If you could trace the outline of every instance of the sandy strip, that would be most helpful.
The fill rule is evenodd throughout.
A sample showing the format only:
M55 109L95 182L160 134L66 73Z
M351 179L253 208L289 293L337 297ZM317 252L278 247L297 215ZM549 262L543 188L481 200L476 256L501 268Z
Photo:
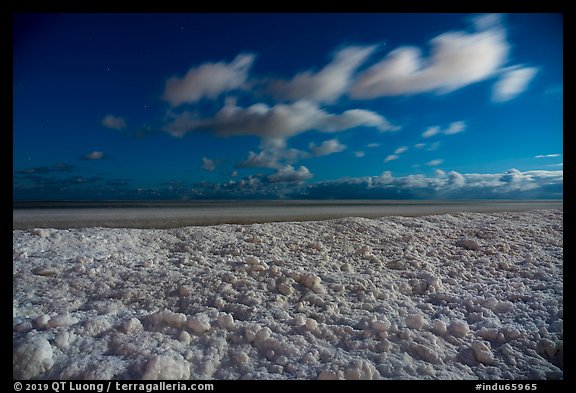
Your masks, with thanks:
M15 378L64 379L534 379L563 379L563 213L559 209L521 212L469 213L415 217L353 218L323 221L209 226L161 230L101 228L13 230L13 369Z

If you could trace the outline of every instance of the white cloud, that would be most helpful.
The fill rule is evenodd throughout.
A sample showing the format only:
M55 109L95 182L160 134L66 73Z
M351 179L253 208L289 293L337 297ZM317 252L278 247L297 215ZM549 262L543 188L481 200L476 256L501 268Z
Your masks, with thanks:
M216 166L215 161L212 159L208 159L207 157L203 157L202 160L202 166L201 164L202 169L203 169L210 172L214 171Z
M424 138L429 138L438 134L451 135L459 133L463 131L466 127L465 121L457 121L452 123L445 129L443 129L439 126L432 126L427 128L421 135Z
M375 148L380 146L380 144L378 143L371 143L366 146L370 148Z
M221 93L232 90L243 88L246 82L250 68L255 59L254 55L248 54L240 54L230 63L219 62L217 63L207 63L190 69L183 78L173 77L167 80L164 93L162 97L164 100L169 102L171 106L175 107L185 103L193 103L203 98L217 98Z
M438 149L441 144L440 142L435 142L431 144L430 145L427 150L428 151L434 151Z
M494 75L507 59L510 46L506 43L504 30L497 25L485 23L477 23L476 27L482 30L470 34L463 32L448 32L440 35L430 41L431 47L429 58L422 58L420 49L413 47L401 47L391 52L381 61L369 68L358 77L350 90L351 98L366 99L384 96L390 96L414 94L428 92L450 92L476 82L484 80Z
M272 107L262 103L255 104L246 108L239 107L229 102L212 118L200 118L187 111L174 115L171 122L162 129L174 136L180 137L189 132L201 129L209 130L222 137L245 135L252 135L267 139L284 139L311 130L317 130L323 132L338 132L359 126L374 127L381 131L388 131L400 129L390 123L383 117L373 112L359 109L348 110L340 114L331 114L319 108L316 104L306 101L301 101L291 104L277 104Z
M501 176L499 180L502 182L507 183L516 183L522 180L523 175L519 170L515 169L510 169Z
M361 158L365 156L365 152L363 151L356 151L355 150L354 155L357 158Z
M449 127L442 132L446 135L451 135L456 134L462 132L465 128L466 127L465 122L461 121L456 121L458 122L452 122Z
M399 156L397 155L391 154L393 155L389 155L384 159L384 163L385 163L395 160L399 159Z
M275 168L279 167L278 158L264 151L257 153L250 151L247 159L240 162L236 164L236 167L241 168Z
M476 29L481 31L500 27L502 23L502 19L503 15L501 14L492 13L490 14L486 14L474 15L471 19L472 24L476 27Z
M547 171L542 170L522 172L514 169L501 173L475 174L463 174L453 171L447 173L437 170L434 177L428 177L421 174L417 174L394 178L390 172L385 172L380 176L357 178L347 178L320 182L308 185L308 196L324 198L369 198L373 199L390 198L394 199L403 198L462 198L469 199L488 198L492 199L499 198L505 199L512 198L561 198L563 185L563 170Z
M426 163L426 165L431 166L436 166L442 164L444 161L441 159L435 159Z
M408 147L406 146L400 146L402 147L398 147L394 152L395 155L399 155L399 154L403 153L408 150Z
M309 153L304 151L292 148L288 149L285 140L279 139L267 139L262 141L260 145L261 151L257 153L250 151L247 159L236 164L236 168L271 168L278 169L301 159L309 157Z
M267 181L271 183L283 183L281 182L299 183L305 181L312 178L313 174L304 166L300 166L297 170L291 165L287 165L287 166L280 168L274 173L266 177Z
M288 81L280 80L274 80L269 82L268 89L276 99L294 101L305 100L330 103L339 98L348 88L351 82L352 75L355 71L366 59L374 50L375 46L362 47L360 46L351 46L340 50L336 53L332 62L316 73L308 71L297 74L294 78Z
M513 99L527 89L528 85L538 71L537 68L530 68L514 68L503 73L499 81L494 86L492 99L496 102L504 102Z
M549 158L558 157L561 155L559 154L548 154L546 155L536 155L535 158Z
M101 151L94 151L84 156L85 159L90 160L99 160L104 158L104 153Z
M310 150L317 156L322 156L329 155L334 153L341 152L345 150L347 146L342 144L336 139L329 139L331 140L326 140L322 142L318 147L314 143L310 143L309 146Z
M428 138L433 136L439 133L440 132L440 128L436 126L432 126L434 127L430 127L423 132L421 136L424 138Z
M413 146L418 149L423 149L426 145L425 143L418 143Z
M391 172L389 171L384 171L378 178L378 183L383 184L388 184L392 183L394 179Z
M102 120L101 124L105 127L113 129L120 130L126 128L127 125L125 121L122 117L118 117L110 114L106 116Z
M460 188L464 186L466 182L466 178L461 174L455 171L450 171L448 174L448 186L456 188Z

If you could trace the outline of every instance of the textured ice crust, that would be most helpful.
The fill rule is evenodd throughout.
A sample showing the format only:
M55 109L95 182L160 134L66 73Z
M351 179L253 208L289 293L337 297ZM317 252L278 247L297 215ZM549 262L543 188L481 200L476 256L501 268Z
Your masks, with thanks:
M526 212L470 213L420 217L352 218L326 221L192 227L163 230L99 228L61 230L43 229L13 230L13 376L25 379L483 379L563 379L563 213L557 209Z

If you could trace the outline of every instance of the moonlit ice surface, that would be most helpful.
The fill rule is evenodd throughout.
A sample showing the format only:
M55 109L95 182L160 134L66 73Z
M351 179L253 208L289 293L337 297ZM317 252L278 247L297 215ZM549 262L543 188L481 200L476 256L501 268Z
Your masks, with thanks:
M513 379L563 379L563 213L559 210L537 210L525 212L467 213L417 217L347 218L333 220L157 229L98 228L13 230L13 372L15 378L60 379Z

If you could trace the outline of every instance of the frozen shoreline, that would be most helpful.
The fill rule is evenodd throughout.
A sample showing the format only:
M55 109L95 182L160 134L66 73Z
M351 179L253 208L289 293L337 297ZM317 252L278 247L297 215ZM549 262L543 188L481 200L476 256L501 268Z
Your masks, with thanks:
M121 228L175 228L194 225L245 224L273 222L323 220L351 217L375 218L389 216L420 216L434 214L445 214L463 212L477 212L522 211L538 209L563 209L563 201L492 201L488 200L466 201L347 201L288 201L274 202L270 201L250 202L183 203L179 204L153 203L124 203L116 202L95 204L79 203L73 208L64 204L57 208L22 208L13 210L13 229L50 228L116 227Z
M354 218L320 221L155 229L83 228L13 230L13 369L15 378L64 379L212 379L563 379L563 214L561 210L534 210L522 212L468 213L414 217Z

